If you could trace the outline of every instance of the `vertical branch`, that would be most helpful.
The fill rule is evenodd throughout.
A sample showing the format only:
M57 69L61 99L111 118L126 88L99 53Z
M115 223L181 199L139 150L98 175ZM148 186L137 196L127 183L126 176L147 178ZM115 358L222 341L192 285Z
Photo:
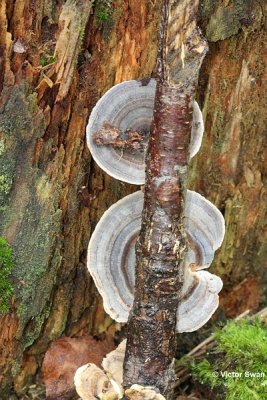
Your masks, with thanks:
M124 368L124 386L128 387L135 383L157 387L167 398L171 397L172 364L175 353L175 338L176 316L178 305L178 295L183 283L183 261L186 249L186 238L182 221L184 205L184 193L186 178L192 116L192 101L194 97L201 63L207 51L207 45L196 26L198 0L173 1L163 0L163 13L160 34L160 44L158 60L158 78L152 127L146 162L146 173L145 196L141 232L136 248L137 257L135 298L132 311L129 318L127 347Z

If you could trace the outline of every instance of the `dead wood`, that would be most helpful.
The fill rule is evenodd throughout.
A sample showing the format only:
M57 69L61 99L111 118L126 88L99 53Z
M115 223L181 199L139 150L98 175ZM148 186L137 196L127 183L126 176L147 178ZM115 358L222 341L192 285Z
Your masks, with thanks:
M136 248L137 261L136 272L136 286L133 308L129 317L127 346L124 367L124 384L126 388L136 383L145 386L154 386L168 399L172 398L173 362L175 347L176 310L179 304L178 298L183 282L183 262L187 246L185 231L183 225L184 193L186 185L187 168L192 117L192 104L195 94L200 66L207 51L207 45L196 26L198 1L183 1L177 2L164 0L160 44L158 59L157 87L153 119L146 161L146 174L145 197L140 236Z
M127 149L138 150L144 148L144 137L141 133L131 129L127 129L124 133L119 129L107 122L105 122L99 131L94 134L94 140L97 145L105 145L105 146L109 145L115 148L123 149Z

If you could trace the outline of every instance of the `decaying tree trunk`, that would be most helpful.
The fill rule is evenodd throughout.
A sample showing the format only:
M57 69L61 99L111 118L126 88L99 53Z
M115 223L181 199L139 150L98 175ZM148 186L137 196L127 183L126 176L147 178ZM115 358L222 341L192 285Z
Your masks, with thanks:
M107 176L91 161L85 139L85 129L89 113L101 94L116 83L129 79L152 75L155 63L158 9L147 1L137 4L135 0L118 4L109 21L100 22L91 1L20 0L14 1L0 1L0 52L1 60L0 83L1 94L0 117L0 201L1 205L0 233L12 246L14 253L14 264L11 277L14 290L9 313L0 317L0 399L9 399L14 390L20 399L34 377L40 371L44 354L50 342L62 335L74 336L86 333L113 335L112 320L104 313L101 301L86 269L86 254L90 233L105 210L120 198L133 191L135 187L127 186Z
M175 330L179 295L183 280L183 262L186 252L186 237L182 221L183 213L192 118L192 103L195 96L199 72L204 57L207 51L207 45L196 26L198 7L198 0L173 1L165 0L163 4L163 13L161 27L161 37L158 62L158 78L153 119L146 160L146 172L145 195L141 232L136 247L137 260L134 305L129 317L126 353L124 367L124 386L129 387L135 383L145 386L155 386L167 399L172 397L171 385L173 360L176 348Z
M102 172L91 160L85 144L85 128L90 111L101 95L115 84L125 80L142 78L153 75L158 45L158 29L161 10L159 1L116 0L112 16L106 21L101 21L95 8L90 8L90 1L38 0L7 0L0 3L0 233L13 247L15 258L12 276L14 291L9 314L0 316L0 398L9 400L14 391L19 399L39 372L49 343L64 334L72 336L85 332L112 335L111 319L104 314L100 299L86 270L86 251L91 232L104 211L119 199L137 189L111 178ZM192 163L189 186L209 199L224 212L227 225L225 241L214 262L214 270L224 279L225 291L221 298L222 309L229 317L240 313L247 308L257 308L263 294L266 260L266 232L263 221L266 210L266 194L263 156L264 150L265 108L263 99L266 93L262 46L267 39L263 27L266 13L264 0L236 0L224 1L202 0L200 7L200 24L209 42L210 51L205 59L200 75L198 98L205 118L205 133L202 149ZM189 336L196 339L197 332Z
M228 317L233 317L248 309L257 310L261 302L265 301L267 284L266 275L267 233L265 227L267 205L266 198L266 166L265 162L266 134L266 113L263 108L266 103L266 61L263 56L262 45L267 40L266 29L266 17L267 5L265 1L247 1L233 0L226 3L222 1L216 2L206 1L202 3L201 12L203 31L209 42L209 52L204 62L199 81L199 96L202 100L202 106L205 123L205 134L200 157L196 157L190 170L190 187L208 197L224 214L226 225L226 237L214 263L214 271L220 275L224 283L224 290L220 297L221 307Z

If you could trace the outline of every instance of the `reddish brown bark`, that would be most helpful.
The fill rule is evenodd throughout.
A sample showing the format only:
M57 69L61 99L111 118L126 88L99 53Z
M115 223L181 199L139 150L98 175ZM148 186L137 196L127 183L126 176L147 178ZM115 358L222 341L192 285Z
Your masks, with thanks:
M40 371L43 358L49 343L64 334L72 337L82 334L100 334L113 335L115 328L111 326L112 320L104 313L101 298L97 293L86 267L86 254L90 233L105 210L120 198L137 189L133 186L123 185L102 172L98 166L91 161L85 138L85 129L90 111L103 92L121 81L151 75L155 65L156 22L158 17L157 4L153 7L149 0L144 0L140 5L136 0L124 1L117 7L111 20L99 26L90 1L54 0L8 0L0 2L0 142L0 180L4 179L5 186L0 184L0 233L12 246L15 258L12 276L14 295L10 302L10 311L8 315L0 315L0 399L10 399L14 390L20 399ZM24 45L25 53L14 51L20 42ZM56 55L53 62L53 51L57 48Z
M34 126L32 139L23 148L19 145L21 157L17 157L17 147L13 147L13 153L3 153L0 162L17 160L16 175L5 212L9 214L10 230L0 223L1 234L12 244L17 243L16 252L22 247L31 255L35 248L38 229L47 224L51 215L54 222L46 231L53 248L38 248L39 256L55 254L55 258L44 259L44 273L32 281L37 269L33 268L29 271L29 257L17 259L13 275L23 275L21 281L15 280L16 298L12 300L10 315L0 316L0 388L0 398L9 400L12 395L4 389L15 385L18 398L23 399L22 391L32 382L40 368L48 344L63 333L72 336L83 330L90 333L98 333L106 330L111 321L104 313L100 298L90 280L86 267L86 251L91 231L105 210L112 204L137 188L112 179L91 162L85 142L85 126L91 109L102 94L115 84L125 80L142 78L153 74L156 56L159 10L159 2L148 0L118 0L113 20L99 25L94 14L90 17L66 102L55 105L58 83L51 87L51 82L47 77L55 64L40 66L39 58L54 49L64 25L60 20L66 0L8 0L0 2L0 78L1 100L7 119L0 112L1 140L5 126L19 133L23 120L30 120L24 106L25 98L34 100L37 94L45 125L54 136L41 138L39 128L40 112L33 106L30 111ZM266 166L263 161L266 122L263 98L266 92L266 81L262 45L266 40L263 0L244 2L233 0L230 6L223 1L203 0L200 4L202 28L209 40L210 50L202 69L198 99L203 111L205 123L205 135L202 148L190 167L191 175L190 188L204 195L224 212L227 225L226 239L213 264L214 270L223 278L225 290L221 297L232 301L222 305L227 316L234 316L251 307L257 308L266 284L266 230L264 225L266 209ZM23 204L31 214L38 203L33 237L27 231L33 228L33 221L26 221L24 228L11 222L18 221ZM42 193L52 187L43 203L26 196L28 185L34 189L37 185ZM29 289L33 295L23 319L15 312L21 305L21 299L27 302L24 292ZM18 39L25 45L27 52L21 54L11 51ZM188 351L193 340L197 342L198 332L186 335ZM56 233L53 208L62 210ZM27 123L22 132L29 139L32 130ZM47 306L44 310L40 299L48 298ZM20 236L25 238L25 242L15 239ZM51 287L43 284L50 279ZM20 144L20 137L12 136ZM55 62L61 63L61 55ZM56 236L60 242L51 240ZM16 103L7 101L16 98ZM41 265L38 257L36 265Z
M192 115L192 103L195 93L199 69L207 49L205 41L201 37L193 22L196 16L198 2L182 2L177 6L174 2L165 0L163 6L163 14L161 28L161 42L158 63L158 78L152 126L146 162L146 173L145 196L141 231L136 250L137 257L135 298L128 325L128 335L124 371L124 386L128 387L136 383L146 386L155 386L167 398L171 398L172 365L175 352L176 313L179 304L178 297L183 281L182 265L187 245L183 222L184 194L186 179ZM182 20L175 21L180 5L184 5L186 17ZM173 47L173 38L182 46L182 51L177 51L177 46ZM173 30L175 23L178 28Z

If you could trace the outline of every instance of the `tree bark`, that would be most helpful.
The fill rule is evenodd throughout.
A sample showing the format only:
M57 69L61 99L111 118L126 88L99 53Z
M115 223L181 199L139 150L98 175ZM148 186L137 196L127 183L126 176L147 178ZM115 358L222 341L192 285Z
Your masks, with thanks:
M64 334L74 336L83 332L112 335L114 331L110 318L105 315L101 302L86 269L86 253L90 235L101 216L108 207L136 188L117 181L104 174L92 161L85 144L85 128L90 111L101 95L115 84L125 80L149 77L154 73L158 43L158 29L161 10L159 1L116 0L115 12L109 21L98 23L95 9L81 11L81 2L74 2L76 11L71 17L87 24L85 29L79 29L82 45L73 60L74 70L69 69L69 90L64 100L54 104L60 83L57 79L57 72L47 80L55 62L63 68L61 52L53 62L52 55L65 24L67 2L62 0L8 0L0 2L0 177L4 176L5 188L0 182L0 196L1 208L0 235L5 237L13 247L15 260L12 276L15 295L11 302L9 314L0 316L0 370L1 381L0 398L9 400L14 390L21 400L26 389L39 373L44 354L50 342ZM221 1L202 0L200 7L200 25L209 42L210 49L200 73L198 100L204 114L205 132L202 148L190 167L189 187L207 197L224 213L227 225L225 240L213 263L213 271L223 278L225 289L221 296L221 309L227 317L239 314L247 308L257 309L266 292L266 230L264 224L266 209L266 166L264 162L265 127L266 123L264 98L267 91L262 43L266 43L264 0L242 0ZM21 54L12 50L18 39L17 50L25 45L27 51ZM198 332L189 334L190 343L198 338ZM85 12L87 18L78 19L81 12ZM3 153L3 140L6 148Z
M189 184L192 189L202 194L209 199L223 212L226 223L226 235L222 246L216 255L211 272L215 271L223 280L224 288L220 296L221 309L229 319L249 309L256 311L261 303L265 302L267 285L266 276L266 231L264 227L266 218L266 167L264 154L266 145L266 114L263 107L266 99L266 63L263 56L261 43L266 41L266 31L264 27L266 20L266 3L262 1L244 1L234 0L227 7L223 1L217 3L206 1L201 5L201 26L209 42L209 52L204 61L200 74L198 97L202 106L205 124L205 132L201 151L194 160L190 169Z
M135 0L118 4L110 21L99 23L89 1L1 1L0 10L1 89L0 134L4 148L0 155L0 172L5 184L0 187L1 212L0 233L12 246L15 258L12 273L14 296L11 300L10 311L7 315L1 315L0 351L0 399L9 399L14 390L21 399L34 377L39 374L45 352L50 342L62 335L75 336L85 333L112 336L114 332L111 319L104 313L101 300L86 269L86 254L90 233L105 210L119 199L136 190L134 186L126 185L107 176L92 161L86 146L85 129L89 113L96 102L107 89L123 80L132 79L151 75L155 66L158 10L147 1L137 4Z
M158 77L153 119L146 160L146 179L141 231L136 248L137 259L135 292L133 308L129 316L126 352L124 367L124 387L129 387L134 384L156 387L168 399L172 397L172 369L176 346L175 334L179 292L183 283L183 262L187 248L185 231L183 225L184 198L186 186L187 168L192 118L192 102L195 96L199 71L203 59L207 51L207 45L196 26L198 1L184 1L176 2L165 0L163 5L161 29L160 33L161 37L158 62Z

